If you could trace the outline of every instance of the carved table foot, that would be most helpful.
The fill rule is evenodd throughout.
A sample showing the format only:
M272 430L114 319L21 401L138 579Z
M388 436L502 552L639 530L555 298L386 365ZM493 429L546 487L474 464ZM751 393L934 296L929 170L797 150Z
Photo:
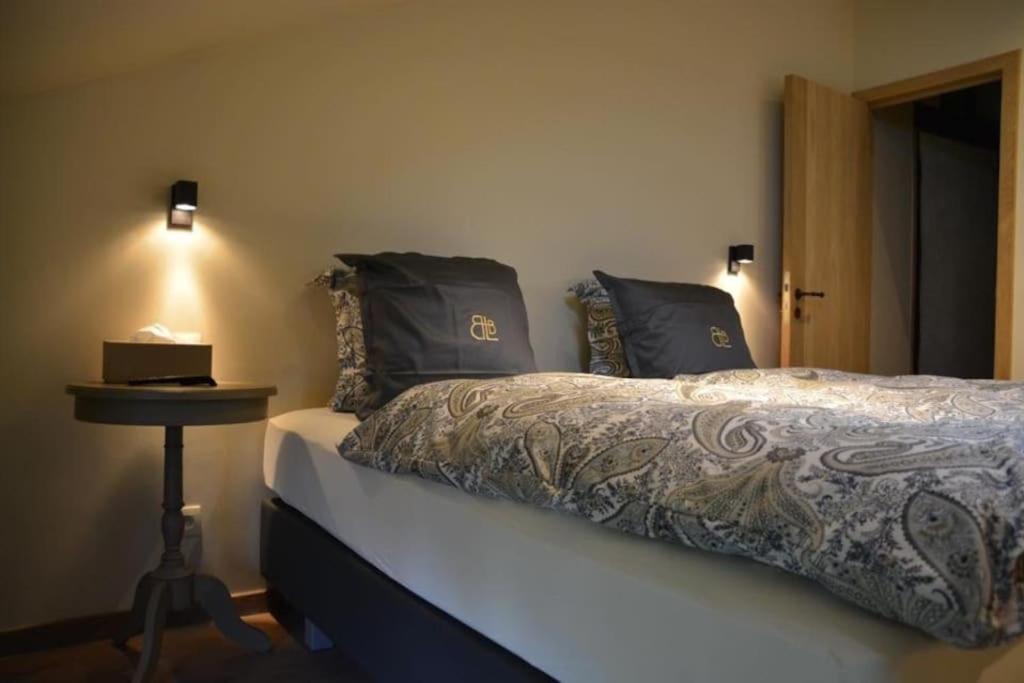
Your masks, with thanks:
M163 632L166 621L169 605L168 586L163 583L156 583L151 590L146 608L144 624L144 638L142 651L131 683L147 683L151 678L156 668L160 653Z
M243 647L258 652L266 652L270 650L271 644L269 637L258 629L245 623L237 614L228 589L220 580L208 575L195 575L194 580L196 600L212 618L218 629L227 637Z
M147 575L141 578L137 584L130 614L127 622L122 629L115 634L112 640L116 647L123 649L129 639L143 632L145 623L147 605L153 588L153 582Z

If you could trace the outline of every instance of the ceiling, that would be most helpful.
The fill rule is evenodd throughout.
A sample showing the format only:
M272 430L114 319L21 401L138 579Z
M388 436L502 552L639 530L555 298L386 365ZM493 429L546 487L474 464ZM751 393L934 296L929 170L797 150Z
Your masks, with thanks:
M0 98L38 92L142 68L186 52L262 35L322 20L326 15L337 14L370 5L392 4L395 0L0 0Z

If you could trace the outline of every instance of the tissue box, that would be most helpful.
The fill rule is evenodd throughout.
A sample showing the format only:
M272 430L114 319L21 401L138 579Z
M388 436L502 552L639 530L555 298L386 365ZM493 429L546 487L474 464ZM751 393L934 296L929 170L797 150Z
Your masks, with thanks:
M141 343L135 342L103 341L103 381L107 383L124 383L135 380L154 379L168 377L197 376L210 376L212 372L212 345L202 344Z

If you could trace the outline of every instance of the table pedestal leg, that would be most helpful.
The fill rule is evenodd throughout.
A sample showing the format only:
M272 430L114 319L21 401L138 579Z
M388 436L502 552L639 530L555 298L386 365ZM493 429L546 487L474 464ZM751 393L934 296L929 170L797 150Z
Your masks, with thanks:
M146 610L154 584L152 579L147 575L141 578L137 584L128 621L123 628L113 637L113 643L120 648L124 646L130 638L143 632L145 624Z
M150 680L158 661L163 630L168 612L188 609L197 605L206 611L223 634L243 647L262 652L270 650L270 640L264 633L242 621L235 610L226 586L212 576L196 575L186 566L180 546L184 530L183 503L182 426L166 426L165 431L164 496L161 523L164 547L159 566L141 579L137 586L130 619L123 632L114 637L114 643L120 646L132 636L144 631L143 649L132 683L145 683Z
M150 593L145 616L143 649L131 683L143 683L148 682L156 669L161 647L162 636L167 617L169 598L167 591L167 584L157 582Z
M218 629L227 637L243 647L260 652L269 651L271 644L268 636L258 629L247 624L238 616L227 588L220 580L208 575L195 575L194 580L196 597L199 603L212 618Z

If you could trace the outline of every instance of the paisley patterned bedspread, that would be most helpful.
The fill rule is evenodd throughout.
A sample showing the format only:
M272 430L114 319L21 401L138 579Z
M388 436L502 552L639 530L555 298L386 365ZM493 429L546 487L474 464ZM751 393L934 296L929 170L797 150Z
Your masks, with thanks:
M730 371L665 380L636 380L577 374L533 374L504 379L438 382L411 389L370 417L339 444L339 453L354 462L391 472L411 473L474 493L511 499L571 513L623 531L713 551L741 555L808 577L856 604L963 647L996 645L1021 633L1024 612L1024 384L925 377L884 378L831 371L790 369Z

